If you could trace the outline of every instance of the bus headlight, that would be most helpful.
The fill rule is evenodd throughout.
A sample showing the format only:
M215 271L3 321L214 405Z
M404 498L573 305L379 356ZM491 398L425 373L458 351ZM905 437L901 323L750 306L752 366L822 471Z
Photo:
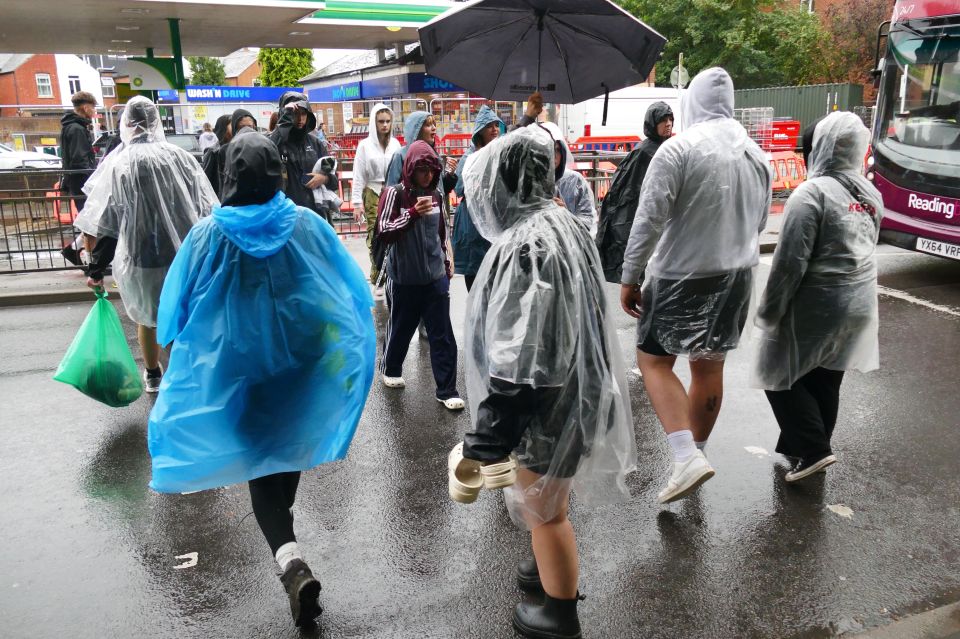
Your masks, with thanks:
M869 181L873 182L874 180L874 175L873 171L868 171L866 175L866 177Z
M875 161L874 156L870 155L867 159L866 163L868 167L872 167L875 163Z

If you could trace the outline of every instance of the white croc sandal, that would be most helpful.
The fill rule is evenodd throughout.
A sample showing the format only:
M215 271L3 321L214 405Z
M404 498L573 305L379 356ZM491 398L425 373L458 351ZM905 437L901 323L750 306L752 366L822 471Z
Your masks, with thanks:
M481 468L479 462L463 458L462 453L462 441L450 453L448 459L448 488L451 499L459 503L468 504L473 503L484 485L484 480L481 474Z
M517 476L517 464L512 456L505 461L482 465L480 471L483 478L484 487L489 490L503 489L512 485L516 482Z
M386 387L400 389L405 388L405 380L401 377L390 377L383 374L382 379L383 383Z
M443 399L437 398L437 401L441 403L449 410L454 411L461 410L465 408L465 404L463 400L459 397L452 397L447 399Z

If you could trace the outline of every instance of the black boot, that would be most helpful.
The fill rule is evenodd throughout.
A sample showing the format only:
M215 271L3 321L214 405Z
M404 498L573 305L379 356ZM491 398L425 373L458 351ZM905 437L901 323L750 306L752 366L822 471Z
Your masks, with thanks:
M529 592L542 592L543 589L538 569L535 559L524 559L519 562L517 569L517 581L519 589Z
M288 595L292 616L296 626L300 627L309 623L323 612L318 600L321 587L320 583L314 578L310 569L301 559L293 559L281 576L281 580Z
M520 603L516 606L513 619L513 626L522 636L532 639L581 639L581 629L577 611L577 604L583 598L579 596L572 600L565 600L555 599L545 594L543 604Z

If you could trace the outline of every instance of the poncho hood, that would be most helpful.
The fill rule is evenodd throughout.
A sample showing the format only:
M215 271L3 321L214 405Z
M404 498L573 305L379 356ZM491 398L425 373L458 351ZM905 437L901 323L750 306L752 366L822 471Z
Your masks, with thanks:
M644 138L651 139L656 142L662 142L668 139L657 134L657 128L660 123L667 118L674 118L674 114L670 106L664 102L656 102L649 107L645 115L644 122Z
M855 114L848 112L835 112L826 117L816 125L808 169L810 178L816 177L828 171L850 171L859 172L869 145L869 131Z
M480 132L492 123L497 123L500 131L500 136L506 135L506 125L499 117L494 110L487 105L482 105L476 117L475 124L471 138L471 142L475 148L481 148L478 139Z
M259 258L269 257L279 251L287 242L295 229L298 215L298 207L280 191L270 200L263 204L240 206L225 206L214 208L212 215L214 221L232 243L249 255Z
M682 99L683 122L684 126L689 127L701 122L726 118L732 118L734 113L734 85L729 75L723 68L713 67L703 71L694 78Z
M469 156L463 175L466 197L470 204L470 215L482 236L492 242L523 218L543 210L559 208L552 200L555 190L555 173L553 169L553 139L547 131L538 126L527 126L495 141Z
M559 166L555 170L555 180L559 182L567 168L573 168L573 160L572 156L569 152L568 147L561 130L555 123L549 122L542 122L537 125L546 130L550 135L554 142L560 144L561 152L561 160Z
M154 103L145 97L141 96L135 96L127 102L120 123L120 136L123 143L128 146L136 137L147 136L137 141L141 142L165 142L165 137L163 131L158 109Z
M404 140L406 145L410 145L419 139L419 136L424 124L431 114L424 111L415 111L406 117L404 123Z

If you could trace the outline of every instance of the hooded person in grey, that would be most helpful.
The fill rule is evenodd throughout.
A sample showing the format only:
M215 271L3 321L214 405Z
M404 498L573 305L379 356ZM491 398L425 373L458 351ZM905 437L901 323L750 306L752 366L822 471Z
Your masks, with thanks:
M283 94L279 101L280 116L276 128L269 137L278 147L284 167L284 182L283 191L296 204L318 212L312 190L324 185L332 191L338 192L338 183L336 175L331 172L313 173L313 169L320 158L328 155L326 146L313 132L316 128L317 120L306 95L296 91L288 91Z
M628 314L638 319L638 365L675 456L671 476L658 497L663 504L685 497L715 473L702 453L717 418L722 400L724 354L738 346L747 315L755 266L759 263L759 234L764 230L771 200L771 173L764 153L734 118L734 86L725 70L715 67L699 73L682 99L684 131L662 145L650 162L624 258L620 304ZM689 357L692 378L689 395L672 369L679 354ZM643 291L639 284L645 272Z
M787 202L784 221L767 284L757 310L756 325L762 331L753 384L765 390L782 432L775 451L796 460L795 467L784 478L790 482L804 479L836 461L831 448L831 439L837 417L840 385L845 370L872 371L879 367L876 246L883 212L882 196L860 172L869 142L869 132L858 117L848 112L832 113L816 125L812 141L808 179L796 189Z
M644 121L644 141L632 150L616 170L610 187L602 203L596 242L601 257L605 278L609 283L621 283L624 254L639 200L642 186L651 161L662 144L671 137L674 115L672 109L664 102L656 102L648 108ZM665 129L664 135L659 134L661 127Z
M498 137L506 133L506 125L489 106L483 105L478 112L473 131L470 148L460 161L456 173L458 179L455 189L456 195L461 198L456 210L452 235L452 243L454 254L454 267L457 274L464 275L468 292L471 288L472 284L490 244L479 232L470 216L465 195L465 187L462 175L468 157Z

